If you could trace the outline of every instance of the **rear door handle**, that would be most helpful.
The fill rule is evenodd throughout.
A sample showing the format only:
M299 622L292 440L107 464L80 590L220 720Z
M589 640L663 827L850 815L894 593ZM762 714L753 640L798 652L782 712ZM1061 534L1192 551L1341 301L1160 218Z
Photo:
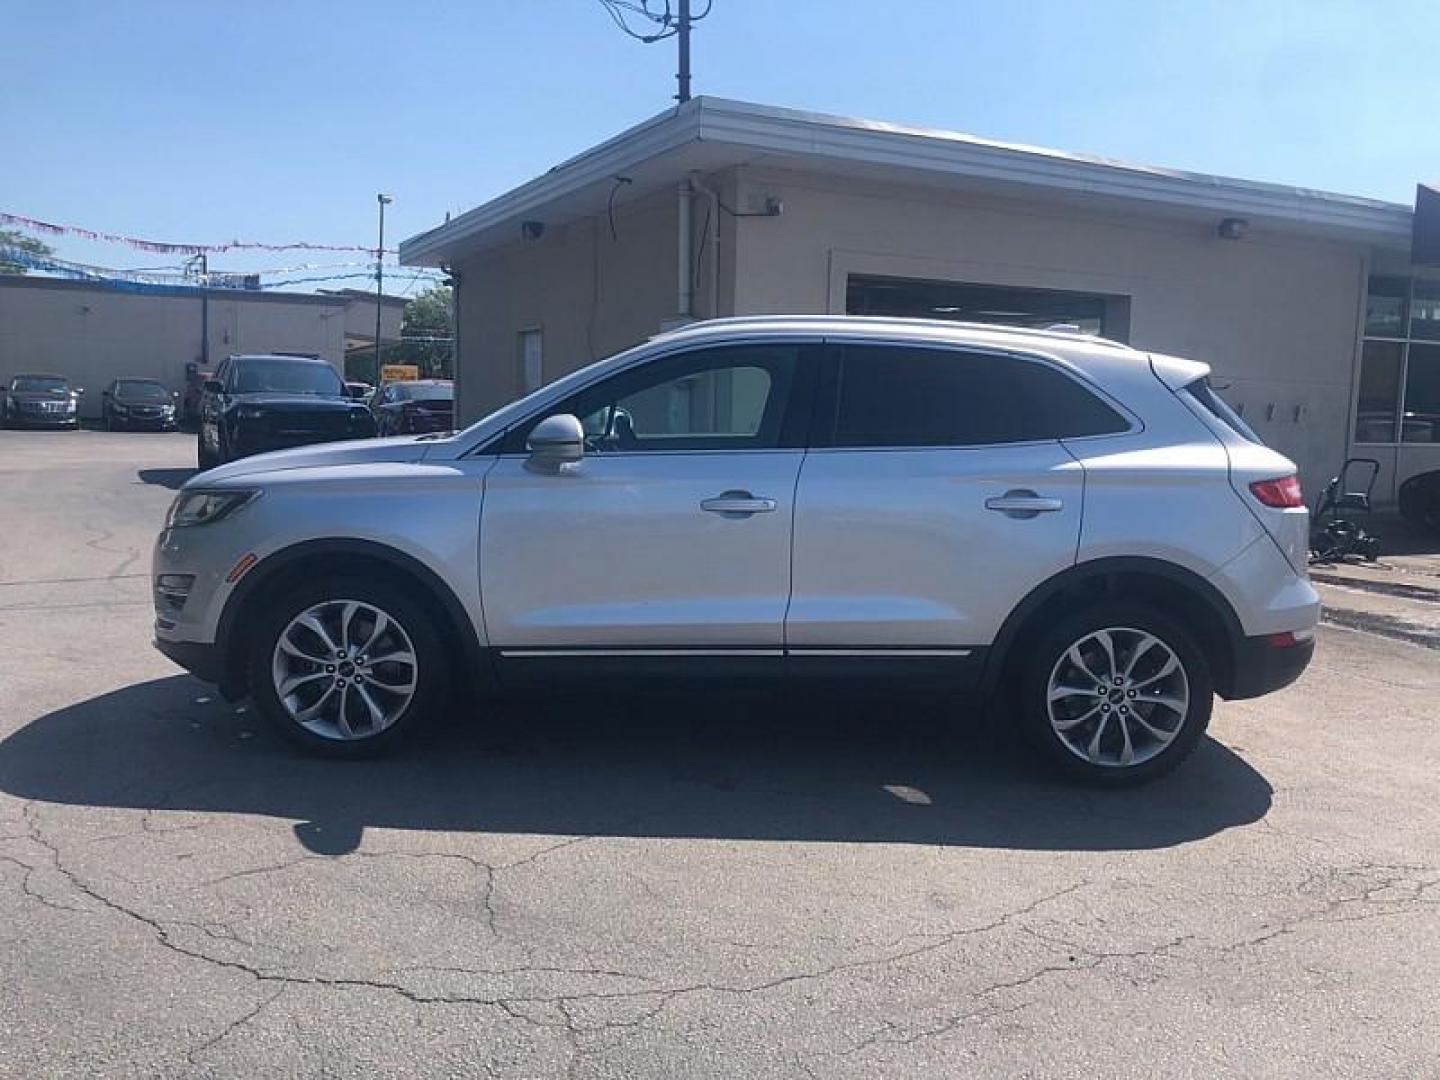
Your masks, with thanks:
M985 507L990 510L1003 513L1016 519L1030 519L1042 513L1063 511L1064 503L1060 498L1041 496L1029 489L1013 489L1000 496L985 499Z
M775 511L777 506L776 499L753 496L750 492L741 490L730 490L722 493L718 496L701 500L700 507L703 511L725 515L746 516L758 513L767 513Z

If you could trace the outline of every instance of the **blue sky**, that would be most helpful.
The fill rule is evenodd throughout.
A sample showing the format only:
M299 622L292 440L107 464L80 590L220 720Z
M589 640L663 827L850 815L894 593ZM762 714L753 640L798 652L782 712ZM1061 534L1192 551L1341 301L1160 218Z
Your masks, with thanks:
M595 0L346 0L186 0L6 0L6 68L0 95L0 211L131 235L201 243L231 238L374 244L376 191L391 191L388 237L408 236L478 203L666 106L673 91L674 42L646 46L620 35ZM695 31L695 93L927 125L1147 163L1412 202L1415 181L1440 178L1439 4L1432 0L1165 0L919 0L887 4L854 0L715 0L713 14ZM61 257L113 266L157 266L171 260L119 246L51 240ZM293 254L216 257L217 269L255 269L359 258Z

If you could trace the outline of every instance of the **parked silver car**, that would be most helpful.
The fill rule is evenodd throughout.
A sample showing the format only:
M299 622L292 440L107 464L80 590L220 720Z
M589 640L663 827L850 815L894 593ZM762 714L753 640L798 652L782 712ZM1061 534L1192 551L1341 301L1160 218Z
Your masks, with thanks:
M1054 767L1097 784L1133 783L1168 771L1188 755L1207 728L1213 696L1252 697L1293 682L1312 654L1319 601L1306 576L1307 517L1292 463L1264 446L1208 387L1206 366L1071 333L892 319L777 317L722 320L685 327L574 373L448 437L405 437L310 447L244 459L193 477L178 494L154 551L157 647L231 698L248 693L282 733L309 748L347 755L388 748L435 713L451 690L646 677L889 679L985 693Z

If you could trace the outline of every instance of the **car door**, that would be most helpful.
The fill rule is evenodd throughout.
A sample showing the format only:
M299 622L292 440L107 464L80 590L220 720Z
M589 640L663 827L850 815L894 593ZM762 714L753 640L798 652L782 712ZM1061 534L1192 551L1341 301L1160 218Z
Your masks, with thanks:
M488 636L501 661L606 657L621 660L661 659L672 672L685 660L774 660L782 656L784 614L790 591L790 550L794 490L803 455L815 371L800 344L766 343L703 348L668 354L611 376L511 431L496 465L486 476L480 539L482 594ZM580 416L587 435L584 459L553 473L527 468L526 435L542 417L566 412Z
M219 455L221 448L220 428L225 395L214 393L202 384L198 411L199 437L210 453ZM228 387L234 365L227 357L207 380L217 382L223 386Z
M1074 563L1080 534L1084 471L1058 439L1127 430L1129 422L1067 371L1043 359L979 350L847 343L833 349L817 406L815 443L803 466L796 497L793 593L786 624L786 641L795 660L844 654L847 658L980 658L1010 611L1035 586Z

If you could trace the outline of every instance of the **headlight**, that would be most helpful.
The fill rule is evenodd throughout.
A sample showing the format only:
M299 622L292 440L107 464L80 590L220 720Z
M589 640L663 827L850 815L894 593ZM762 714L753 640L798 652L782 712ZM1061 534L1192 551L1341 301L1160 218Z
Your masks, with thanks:
M232 513L260 495L258 490L249 489L205 490L181 491L170 508L166 523L167 528L185 527L212 523Z

